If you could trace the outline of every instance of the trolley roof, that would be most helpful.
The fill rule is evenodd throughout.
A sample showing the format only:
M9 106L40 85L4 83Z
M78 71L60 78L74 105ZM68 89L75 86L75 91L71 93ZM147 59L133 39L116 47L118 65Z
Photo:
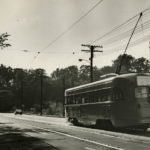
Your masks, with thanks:
M135 77L140 75L145 76L150 76L150 74L148 73L128 73L130 74L116 75L118 76L111 77L104 79L94 82L82 85L76 87L70 88L65 91L65 95L68 93L78 91L83 89L97 86L102 85L108 85L108 87L111 86L112 81L116 80L114 79L119 79L119 78L121 79L122 78L131 80L130 79L136 78Z

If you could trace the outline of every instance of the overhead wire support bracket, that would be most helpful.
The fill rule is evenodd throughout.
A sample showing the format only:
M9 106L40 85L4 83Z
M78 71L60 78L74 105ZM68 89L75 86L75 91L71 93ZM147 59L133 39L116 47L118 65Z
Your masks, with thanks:
M104 52L101 50L94 50L94 52Z
M80 46L90 47L88 48L92 47L97 48L95 47L103 48L103 46L99 45L95 45L87 44L83 44Z
M102 52L104 51L94 50L94 49L98 47L101 48L103 48L103 46L96 45L84 44L80 45L83 46L90 48L88 49L90 50L82 50L80 51L86 52L90 52L91 56L89 60L90 60L90 82L93 82L93 64L94 52Z

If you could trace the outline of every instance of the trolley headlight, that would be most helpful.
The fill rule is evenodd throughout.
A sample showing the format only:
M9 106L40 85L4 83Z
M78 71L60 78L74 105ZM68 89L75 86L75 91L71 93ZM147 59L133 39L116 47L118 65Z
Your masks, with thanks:
M148 88L146 87L139 87L135 88L135 97L138 98L147 98L148 96Z

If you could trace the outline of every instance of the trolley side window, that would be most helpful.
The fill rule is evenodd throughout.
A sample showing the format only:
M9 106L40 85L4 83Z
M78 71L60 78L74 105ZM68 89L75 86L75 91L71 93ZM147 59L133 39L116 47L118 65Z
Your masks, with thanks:
M99 102L98 101L99 92L97 91L92 91L94 92L90 92L89 95L89 103Z
M84 102L88 103L92 103L101 102L110 101L111 99L111 95L112 91L111 93L112 89L104 89L102 90L94 91L87 93L87 95L86 99L88 99Z
M112 93L112 89L106 89L99 91L98 103L99 102L111 101L113 99L111 97Z
M82 100L82 98L81 94L77 94L79 95L75 95L75 104L80 104Z
M117 101L124 100L123 90L122 92L122 90L118 88L114 88L112 93L112 97L113 101Z
M90 91L86 93L82 93L68 96L66 96L66 104L77 104L92 103L100 102L111 101L112 99L112 89L108 88L110 89L104 89L96 91Z
M67 96L66 99L66 104L72 104L73 102L73 96Z

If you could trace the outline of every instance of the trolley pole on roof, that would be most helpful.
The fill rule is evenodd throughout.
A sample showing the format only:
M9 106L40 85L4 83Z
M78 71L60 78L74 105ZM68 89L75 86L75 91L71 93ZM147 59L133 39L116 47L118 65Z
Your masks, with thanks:
M123 61L124 57L129 45L133 35L139 22L139 21L141 18L143 14L142 12L141 12L135 26L134 27L130 37L126 46L124 52L118 65L116 69L116 74L120 74Z
M103 46L93 45L87 45L83 44L81 45L87 47L91 50L82 50L80 51L86 52L90 52L91 56L90 54L90 81L93 82L93 64L94 52L104 52L100 50L96 50L94 49L98 47L99 48L103 48Z

